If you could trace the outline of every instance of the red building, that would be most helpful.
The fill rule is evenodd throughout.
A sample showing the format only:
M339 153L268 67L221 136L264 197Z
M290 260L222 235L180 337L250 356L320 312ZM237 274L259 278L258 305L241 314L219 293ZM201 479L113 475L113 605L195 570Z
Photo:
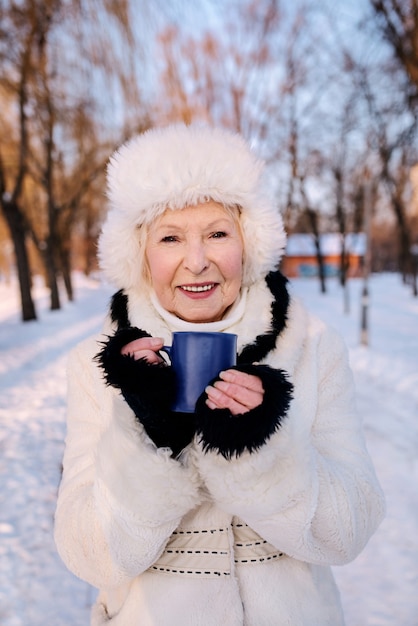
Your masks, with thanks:
M318 275L318 266L314 238L312 234L293 234L288 236L286 251L281 264L281 270L287 277L309 277ZM320 245L325 267L326 276L339 276L340 261L342 245L342 237L337 233L329 233L320 235ZM345 248L349 264L347 275L351 277L361 276L363 260L366 248L366 237L364 233L351 233L346 235L345 242Z

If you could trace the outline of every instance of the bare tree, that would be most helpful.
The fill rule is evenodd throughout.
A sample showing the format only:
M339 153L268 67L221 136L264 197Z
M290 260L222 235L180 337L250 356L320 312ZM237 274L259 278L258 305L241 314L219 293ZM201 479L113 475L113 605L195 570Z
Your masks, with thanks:
M289 185L289 191L287 209L288 215L296 209L302 214L309 231L313 237L316 254L320 287L321 293L326 293L326 281L324 260L321 247L320 228L318 211L313 207L309 199L306 187L306 182L308 171L304 170L304 166L300 160L298 147L300 140L300 135L296 118L293 116L291 127L289 142L289 154L291 174ZM299 196L299 201L295 199Z
M380 134L379 152L382 158L382 175L387 192L390 196L398 224L400 241L400 266L405 280L410 276L414 295L418 296L418 290L416 274L416 262L413 244L411 240L411 232L406 213L404 192L408 184L412 167L416 164L418 157L416 148L411 150L417 137L418 115L418 0L369 0L374 11L377 26L386 42L390 47L394 58L399 68L403 69L406 79L404 86L405 101L412 115L413 120L410 125L403 133L402 137L404 148L397 162L396 171L389 166L392 155L399 146L382 140L383 130Z
M18 115L11 122L4 109L0 114L0 125L10 127L10 133L2 135L0 146L0 191L1 207L9 228L15 251L21 295L23 320L32 319L36 316L30 290L30 273L26 244L29 232L44 259L51 295L51 309L60 307L57 274L63 272L68 294L72 297L68 259L68 229L74 221L68 214L75 211L94 176L103 169L105 158L121 137L121 128L104 128L100 120L107 101L102 99L100 89L104 81L118 93L119 102L126 96L127 109L140 101L135 80L130 80L135 74L129 51L135 43L132 32L128 0L117 3L97 2L90 0L67 2L60 0L26 0L20 3L3 3L0 8L1 17L0 60L4 69L0 81L0 93ZM80 123L82 119L96 131L95 139L86 150ZM25 199L25 188L30 183L40 190ZM103 22L104 28L94 28L95 36L91 38L91 26ZM114 98L109 89L107 102L112 103ZM38 199L36 216L34 212L35 194Z
M258 145L268 159L277 149L274 139L266 131L275 125L277 129L280 112L278 94L280 90L279 75L275 75L277 52L278 33L281 26L280 3L276 0L262 0L258 2L239 2L235 1L228 2L228 9L222 22L213 27L209 25L197 33L184 32L182 24L171 24L159 34L159 44L162 70L158 80L162 94L157 94L154 119L157 123L179 120L187 122L198 119L220 124L238 131Z
M387 43L391 46L394 56L407 75L410 88L407 94L409 103L415 111L418 105L418 0L369 0L374 11L378 27Z
M413 115L408 115L401 100L381 103L378 96L372 88L371 81L366 68L359 68L359 85L367 104L371 122L368 130L369 136L368 140L374 154L379 159L374 165L383 187L389 199L397 223L399 238L399 267L404 277L411 273L413 262L411 247L411 233L407 213L407 203L405 193L410 177L411 168L416 161L417 153L415 143L418 127L418 119Z
M31 291L31 277L27 247L27 237L29 230L25 213L21 202L28 170L29 139L28 134L28 93L32 62L31 52L36 33L32 24L25 25L21 37L21 45L17 50L13 43L13 35L9 25L21 22L21 16L17 8L6 16L6 10L2 5L0 22L2 26L0 40L3 44L0 54L0 60L8 62L7 51L12 51L12 63L16 77L7 75L6 79L1 81L2 95L6 104L10 104L13 97L17 112L15 135L6 118L1 120L2 128L10 131L2 135L0 146L0 196L1 208L9 229L14 248L20 291L22 319L26 321L36 319L36 313ZM7 166L11 161L11 167Z

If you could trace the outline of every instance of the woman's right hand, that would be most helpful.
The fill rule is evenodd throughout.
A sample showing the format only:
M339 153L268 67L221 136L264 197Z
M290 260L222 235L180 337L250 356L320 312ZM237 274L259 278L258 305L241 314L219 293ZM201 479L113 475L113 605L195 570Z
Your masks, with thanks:
M164 344L163 339L158 337L143 337L130 342L123 347L121 351L121 355L127 355L133 357L135 360L144 359L151 364L157 364L165 361L157 354Z

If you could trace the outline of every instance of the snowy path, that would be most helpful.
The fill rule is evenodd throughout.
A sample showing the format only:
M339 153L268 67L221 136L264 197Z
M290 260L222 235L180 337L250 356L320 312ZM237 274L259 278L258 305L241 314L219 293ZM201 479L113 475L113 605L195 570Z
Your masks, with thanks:
M5 626L81 626L89 624L89 608L94 592L85 584L68 573L56 553L51 531L59 481L65 431L66 354L72 346L100 328L107 299L105 291L98 291L96 283L92 282L79 290L78 296L83 306L79 311L76 305L66 305L65 311L52 313L42 309L43 298L40 307L41 321L23 325L17 324L15 314L2 320L0 338L1 357L0 370L1 403L0 408L0 625Z
M387 514L381 526L364 551L352 564L334 570L340 588L348 626L418 626L418 303L400 283L397 276L374 277L371 286L371 303L369 348L359 346L359 319L361 283L354 283L351 289L351 316L341 316L342 299L335 284L329 283L329 293L324 299L307 283L296 281L294 290L301 295L308 289L305 300L321 317L338 328L343 333L350 350L350 361L355 374L358 407L363 416L367 445L386 496Z
M376 379L366 371L357 372L358 405L365 418L365 429L369 450L375 462L377 473L385 492L387 503L387 515L381 526L364 551L353 564L335 570L345 606L347 624L351 626L371 625L376 626L418 626L418 620L418 419L411 420L413 413L418 417L418 406L417 395L397 392L390 384L376 384Z
M89 606L96 592L68 573L56 553L52 537L52 524L65 432L65 365L68 349L83 338L99 329L110 291L97 283L80 279L77 291L77 301L58 313L47 312L45 293L39 289L40 322L20 325L10 289L0 284L0 515L0 626L87 626L89 622ZM345 567L335 569L346 612L347 626L418 626L418 302L414 302L395 276L374 278L371 291L373 304L371 347L367 349L358 346L357 310L359 283L352 285L353 314L341 316L341 297L336 286L330 284L330 292L325 298L318 295L316 283L296 281L294 288L317 313L340 329L348 343L358 390L358 405L364 416L368 446L387 497L388 514L384 522L365 550L355 562Z

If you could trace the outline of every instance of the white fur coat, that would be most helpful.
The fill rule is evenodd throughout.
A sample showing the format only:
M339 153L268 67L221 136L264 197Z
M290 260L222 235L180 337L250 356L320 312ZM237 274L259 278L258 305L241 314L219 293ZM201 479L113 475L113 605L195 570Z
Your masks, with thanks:
M157 449L117 390L104 385L99 369L91 360L98 350L98 337L84 342L70 356L69 367L68 430L62 480L56 514L55 538L60 555L71 571L100 590L92 615L92 625L142 626L342 626L343 618L330 566L346 564L358 555L382 519L384 507L382 494L364 443L345 347L337 334L309 315L300 303L292 299L287 325L266 363L287 371L294 386L294 398L282 427L257 451L228 460L215 452L204 453L195 439L178 460L171 458L170 449ZM240 348L268 329L271 294L262 281L250 289L245 317L229 331L238 333ZM129 295L130 322L169 342L170 330L148 302Z

